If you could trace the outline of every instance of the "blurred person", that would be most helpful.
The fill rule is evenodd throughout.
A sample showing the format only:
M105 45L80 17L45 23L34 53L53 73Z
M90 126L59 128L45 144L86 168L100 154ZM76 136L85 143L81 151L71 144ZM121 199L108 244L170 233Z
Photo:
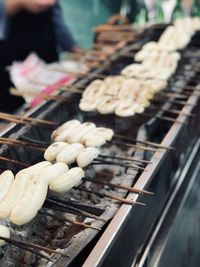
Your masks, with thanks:
M11 85L8 72L4 69L8 66L11 65L13 61L22 61L32 52L34 52L43 60L48 63L58 60L58 54L62 51L71 51L76 47L75 42L69 30L64 22L59 4L56 0L0 0L0 91L0 111L13 111L23 103L22 99L17 97L11 96L8 91Z

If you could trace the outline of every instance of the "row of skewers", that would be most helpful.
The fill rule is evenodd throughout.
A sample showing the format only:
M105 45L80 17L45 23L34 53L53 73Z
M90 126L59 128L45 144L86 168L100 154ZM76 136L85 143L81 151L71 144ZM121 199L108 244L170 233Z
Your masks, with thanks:
M79 105L80 109L85 112L88 112L96 110L102 114L107 114L114 113L119 116L125 117L128 116L132 116L137 113L143 113L145 108L150 105L150 101L155 93L161 90L166 87L166 82L163 81L151 80L146 81L129 78L128 79L122 76L110 76L103 81L101 80L96 80L91 83L86 89L83 93L81 101Z
M132 116L135 114L143 114L145 109L150 106L150 102L157 103L166 100L160 99L154 99L154 95L164 89L170 83L165 78L173 74L181 55L172 49L179 49L188 43L193 33L198 29L199 23L198 18L188 19L177 20L174 25L167 28L167 29L162 35L158 43L154 42L155 43L150 42L144 45L141 51L136 54L135 61L142 60L142 64L132 64L121 71L126 73L124 76L111 76L102 80L95 80L88 86L84 92L80 105L81 110L88 112L96 110L101 113L104 114L114 113L119 116ZM75 85L62 87L59 91L82 94L82 89ZM40 98L63 101L68 99L68 97L61 95L53 95L39 94ZM162 97L187 99L185 95L181 95L180 89L178 94L166 94L162 93ZM176 44L176 47L172 48L170 52L162 46L166 40L172 40L172 43ZM180 33L182 25L186 25L187 30L183 37L178 38L179 42L176 39L177 36L182 36ZM27 92L12 90L12 94L18 95L29 95ZM157 116L163 120L174 121L179 122L172 118ZM171 102L179 104L185 104L185 101L175 100L170 100ZM171 110L170 113L178 114L178 111ZM153 64L157 68L149 68ZM151 109L155 110L157 108L151 106ZM165 79L164 80L160 80L162 75ZM96 77L101 76L105 76L96 74Z
M21 225L27 223L34 218L36 214L45 214L48 216L54 216L53 214L40 209L44 203L57 204L60 208L66 204L59 202L50 197L47 197L47 184L49 184L50 191L54 186L55 192L64 192L68 191L73 187L79 185L84 175L84 171L79 167L74 167L68 170L66 162L58 162L52 164L49 162L55 162L55 158L58 154L58 143L54 143L45 149L40 147L40 151L44 150L44 157L50 161L48 161L44 161L24 169L23 169L14 176L12 172L7 170L0 175L0 183L2 184L0 198L0 218L9 218L14 224ZM42 250L42 247L15 239L10 239L10 230L4 226L0 226L1 245L3 245L7 242L13 245L19 246L32 252L31 248ZM52 133L52 138L58 137L63 137L65 132L75 127L80 130L80 125L83 129L87 126L91 132L91 124L89 123L85 124L77 123L78 121L73 120L65 123ZM95 183L138 193L146 193L151 194L151 192L140 190L126 186L96 180ZM88 153L87 149L93 149L96 154L95 159L99 154L98 148L89 147L82 151L83 155L82 159L82 163L87 159L87 165L91 163L94 156L94 154ZM97 191L99 195L108 197L127 204L132 204L134 203L117 196L113 196L109 194L104 195ZM73 221L69 222L88 228L97 229L91 225ZM83 216L96 217L86 212L83 212ZM50 259L38 251L37 255L45 258ZM55 253L52 249L48 249L44 252ZM109 128L107 132L111 135L115 134ZM102 128L100 128L102 135L105 136L106 128L102 132ZM89 178L85 177L85 181L94 182ZM65 186L63 183L63 178L65 175ZM63 142L66 148L68 147L66 142ZM86 131L82 131L82 135L87 133ZM90 191L86 189L86 193L90 193ZM64 253L60 253L60 255L66 256ZM71 160L68 164L74 163ZM4 141L2 137L0 141ZM19 144L21 141L15 142ZM82 167L86 167L85 163ZM9 137L6 141L9 142ZM25 213L25 210L30 211ZM26 144L22 142L22 145ZM85 189L79 189L84 191Z
M189 19L180 19L176 21L173 26L169 26L163 33L157 42L147 42L135 56L135 60L142 63L136 63L126 66L121 72L122 76L110 76L103 80L96 80L89 84L83 93L79 106L81 110L87 112L96 110L101 113L104 114L114 113L119 116L132 116L136 113L143 113L146 107L150 106L150 100L153 99L155 94L166 88L168 79L175 73L179 61L181 57L179 53L175 51L186 47L190 41L192 36L200 27L200 20L197 18L193 18ZM186 24L186 29L183 33L182 26Z
M100 154L100 150L95 147L99 147L106 143L106 141L110 142L115 133L110 128L97 127L93 124L88 122L82 124L77 120L72 120L65 123L52 133L52 139L57 139L57 142L54 143L46 148L42 147L38 149L44 151L44 157L47 161L22 170L18 173L16 177L20 176L23 173L27 173L30 175L39 175L42 169L45 167L45 174L43 174L48 182L51 183L53 179L59 180L58 177L64 175L66 180L70 180L71 184L62 185L59 189L55 189L53 185L50 185L50 188L57 192L62 192L70 190L74 185L79 184L85 173L80 169L86 167L99 157L98 162L113 164L104 160L109 158L129 161L133 161L141 163L148 163L150 162L132 158L108 156ZM66 177L65 172L68 171L68 167L64 164L70 165L75 163L76 161L79 168L71 169L70 173L68 172L69 177ZM138 170L143 170L143 168L137 165L121 164L119 162L116 164L125 167L132 167ZM139 146L129 144L136 149L144 149L152 151L156 151L156 149ZM164 147L151 143L146 144L166 149ZM91 133L98 139L102 142L94 142L94 138ZM1 141L9 143L9 139L1 138ZM129 140L122 136L114 135L118 138ZM56 162L52 167L50 162ZM20 145L27 145L23 141ZM92 138L93 142L89 141L88 138ZM85 143L85 136L87 136L87 141ZM32 145L32 148L39 148ZM19 144L20 140L15 142ZM88 147L84 148L83 144ZM61 181L65 181L61 177ZM71 180L75 179L74 182Z

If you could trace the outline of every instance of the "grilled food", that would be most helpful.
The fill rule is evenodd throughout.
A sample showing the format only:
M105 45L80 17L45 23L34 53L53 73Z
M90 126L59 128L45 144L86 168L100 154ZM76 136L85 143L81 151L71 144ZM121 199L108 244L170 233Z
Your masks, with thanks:
M30 180L27 186L23 196L16 204L12 210L10 217L10 219L14 224L19 225L23 225L29 222L36 216L38 211L42 206L46 198L48 187L47 181L44 179L42 179L43 177L39 175L34 175Z
M71 169L66 173L59 177L54 181L50 184L49 188L53 191L59 193L63 193L67 192L73 188L73 187L78 186L81 182L81 181L84 176L84 172L82 168L78 167L75 167Z
M3 225L0 225L0 235L1 237L10 238L10 232L9 228ZM6 242L4 240L0 240L0 247L4 245Z
M98 149L94 147L88 147L86 148L78 154L77 159L77 165L82 168L86 167L92 163L94 159L98 158L100 152L99 149Z

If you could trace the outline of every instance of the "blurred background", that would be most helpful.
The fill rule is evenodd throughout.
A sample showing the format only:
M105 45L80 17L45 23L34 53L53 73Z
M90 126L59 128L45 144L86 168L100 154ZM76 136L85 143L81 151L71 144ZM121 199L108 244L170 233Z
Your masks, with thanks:
M155 22L167 22L171 19L177 18L184 15L193 15L200 16L200 0L169 0L165 1L161 0L114 0L83 0L60 0L65 19L67 24L71 30L78 44L83 48L90 48L92 44L93 36L93 31L94 27L100 24L105 23L112 14L119 13L123 15L128 15L130 20L140 26L142 26L148 22L152 23Z

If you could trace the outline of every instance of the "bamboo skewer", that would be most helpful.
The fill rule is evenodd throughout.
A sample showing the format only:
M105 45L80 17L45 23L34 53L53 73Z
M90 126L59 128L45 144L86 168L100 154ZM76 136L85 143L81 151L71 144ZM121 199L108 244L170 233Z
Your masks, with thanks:
M186 123L176 119L171 118L171 117L156 115L145 114L143 113L144 114L139 114L139 115L149 118L155 118L165 121L167 121L180 124L186 124Z
M151 106L150 109L153 110L162 111L174 114L182 115L190 117L195 117L195 115L190 113L181 111L182 110L170 109L161 108L159 107L160 108L153 106Z
M191 96L195 95L193 96L199 96L200 94L200 90L198 89L192 88L194 89L186 87L182 89L181 88L177 88L176 92L180 92L178 93L184 92L185 95Z
M105 165L103 164L108 165L115 165L123 167L130 168L138 170L143 170L144 172L145 168L135 165L121 163L119 162L108 161L99 159L97 159L93 161L90 165L102 165L100 164Z
M123 160L136 162L141 163L153 164L152 163L152 162L147 160L143 160L137 159L133 157L125 157L117 156L101 155L100 153L99 157L111 159Z
M155 102L164 103L168 102L169 103L181 105L188 106L194 106L194 104L189 103L186 101L175 100L167 99L169 100L164 99L160 98L162 99L158 98L154 98L156 99L152 99L151 102Z
M173 82L170 83L169 81L168 85L174 89L174 88L177 89L183 90L196 91L197 90L198 92L198 88L196 86L184 85L180 85Z
M38 245L37 245L30 243L20 240L20 241L8 238L2 237L0 237L0 239L1 239L9 243L15 244L18 245L18 244L26 248L31 248L44 251L44 252L57 254L64 257L69 257L68 255L63 253L50 248L45 247Z
M150 151L155 152L159 151L157 149L148 147L135 145L123 142L115 141L109 141L107 142L115 145L116 144L122 146L132 147L136 149L134 150L144 151L142 150L146 151Z
M47 148L46 144L44 145L40 144L39 146L37 143L24 141L19 140L15 139L8 138L2 137L0 137L1 142L2 141L14 143L19 144L25 146L31 146L35 148L40 148L38 149L45 150Z
M72 89L72 93L74 89L76 91L78 92L76 93L81 93L79 94L83 93L83 92L86 87L86 85L83 85L73 84L71 85L66 85L62 86L61 90L63 91L67 90L71 91L68 89Z
M75 187L74 189L85 192L87 193L96 195L100 197L106 197L111 199L116 200L123 203L124 204L133 205L135 204L145 206L145 204L143 203L130 200L117 196L112 195L98 192L89 190L81 187L82 188L78 187Z
M57 125L57 123L49 121L34 119L36 118L26 118L22 116L17 115L13 115L4 113L0 113L0 119L1 119L15 123L26 124L28 124L40 126L40 125L45 126L53 126Z
M141 193L152 195L155 193L144 190L139 189L132 187L119 184L116 184L108 182L98 180L89 178L87 178L85 176L84 180L94 183L95 183L111 187L121 189L126 190L131 192L140 194Z
M195 114L191 114L191 113L180 110L182 111L178 112L180 111L173 109L169 109L171 110L166 110L176 114L184 115L190 117L195 117L196 115Z
M43 148L47 148L47 147L49 144L50 143L43 140L37 140L33 138L26 136L21 136L20 138L24 139L23 140L22 142L30 143L31 144L38 147L39 146L41 146ZM18 141L20 141L19 139Z
M198 80L199 76L198 77L196 73L194 77L189 77L192 81L199 84L200 83L200 79L199 78ZM181 77L180 76L180 78L181 78Z
M131 137L131 138L117 134L115 134L114 137L130 142L134 142L138 143L137 142L142 144L149 145L160 148L165 149L176 149L172 147L163 146L159 144L153 142L147 141L143 141L136 139L135 139Z
M82 72L73 72L59 66L59 67L54 66L53 68L52 66L49 68L48 69L63 73L64 73L77 77L85 77L90 73L84 72L86 73Z
M60 89L61 92L67 92L71 93L82 94L83 92L83 91L79 89L76 87L75 88L72 84L72 86L65 86Z
M66 101L69 99L65 96L60 95L56 95L40 93L39 94L34 92L21 91L21 90L19 91L13 88L9 90L12 95L19 96L28 96L37 97L41 98L45 100L51 100L62 101Z
M188 99L188 96L182 94L174 93L170 92L170 93L159 92L159 95L166 97L173 98Z
M51 126L57 125L57 123L52 121L40 119L36 118L26 117L22 115L23 116L19 115L16 115L5 113L0 112L0 116L5 116L17 119L24 121L33 122L41 124L53 125Z
M53 196L51 196L50 199L53 200L57 201L59 203L66 204L71 207L74 207L79 209L90 213L95 215L99 216L105 211L105 207L99 207L101 206L96 207L92 205L93 206L86 204L77 202L76 200L71 200L71 198L65 198ZM76 215L78 215L77 213Z
M21 249L25 250L34 254L37 256L40 256L38 257L43 258L49 261L53 261L50 258L39 252L33 249L27 247L18 243L14 242L13 243L13 239L2 237L0 237L1 240L3 240L12 246L12 245L20 248Z
M21 162L14 160L4 157L0 156L0 161L4 161L10 163L11 163L24 167L29 167L30 165L26 163Z
M20 120L13 118L5 116L0 116L0 119L14 123L19 124L17 123L26 124L31 124L28 122L21 122Z
M188 97L193 96L200 96L200 93L198 92L199 91L194 89L192 90L185 88L181 89L183 90L179 89L175 91L178 93L182 93L186 96L190 96Z
M155 115L155 118L162 120L171 122L185 125L188 123L186 123L176 119L174 119L170 117L165 116ZM149 115L145 115L143 116L147 116Z
M23 147L21 146L25 147L24 146L29 148L30 149L31 149L43 152L47 149L40 147L38 147L33 145L27 144L24 142L14 142L16 141L8 138L6 139L8 140L4 140L0 138L0 144L4 144L10 146Z
M88 217L92 218L96 220L99 220L105 222L107 221L105 220L104 219L97 216L93 214L80 209L69 205L70 204L63 203L63 201L55 200L50 198L46 198L46 202L56 206L58 206L58 210L60 207L60 210L65 211L63 210L67 209L77 212L82 215L86 217Z
M83 78L86 77L90 78L93 77L103 79L108 76L102 74L89 72L75 72L69 71L66 69L59 67L52 67L49 69L54 70L55 70L55 71L64 73L74 76L78 78L79 76L80 78L83 77ZM47 87L47 84L46 85Z
M101 228L95 227L85 223L72 220L71 220L67 218L58 218L60 217L46 211L41 211L40 209L39 213L42 215L45 215L56 219L65 221L71 224L80 226L84 228L89 228L95 230L99 230L100 232Z
M100 73L89 73L88 75L84 75L89 78L95 77L93 78L96 78L103 79L107 77L109 75L105 75Z
M107 31L105 32L110 31L114 31L121 32L119 31L124 31L128 32L126 31L133 33L133 26L134 28L133 24L116 25L106 24L107 25L102 25L95 29L95 32L99 33L97 32Z

